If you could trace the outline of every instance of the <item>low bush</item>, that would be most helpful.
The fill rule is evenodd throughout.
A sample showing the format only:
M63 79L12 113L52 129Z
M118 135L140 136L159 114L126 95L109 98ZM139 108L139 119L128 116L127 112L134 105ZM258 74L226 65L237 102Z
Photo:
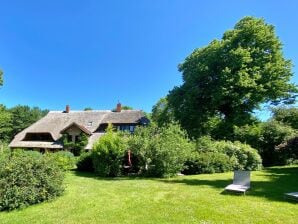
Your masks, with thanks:
M109 124L106 134L101 137L93 146L92 155L93 166L96 174L97 173L99 176L108 177L106 176L113 177L117 176L121 174L122 164L123 159L125 150L127 150L127 145L124 137L119 133L113 131L113 127Z
M257 170L261 169L262 165L262 161L260 156L256 150L249 146L249 145L238 142L222 141L220 141L216 143L217 150L225 154L230 158L235 158L236 163L234 165L233 169L238 170Z
M0 166L0 210L10 210L27 206L51 199L62 194L64 189L63 184L64 174L54 159L46 156L37 155L37 152L26 152L17 150L10 155L7 159L1 161Z
M211 173L217 173L226 172L232 170L236 163L235 159L230 159L226 154L215 152L204 152L200 153L194 153L191 158L185 162L185 169L181 172L184 174L188 175L192 174Z
M93 164L92 159L92 153L90 152L85 152L81 154L77 161L77 170L79 171L90 172L94 172Z
M260 156L257 151L248 145L239 142L221 141L214 141L208 137L201 137L197 142L197 147L196 151L192 153L190 157L185 164L185 168L182 173L189 174L210 173L219 172L223 172L235 170L259 170L262 166L262 161Z
M51 153L47 153L45 156L49 157L55 160L61 169L65 170L70 170L75 168L76 160L76 159L72 153L68 151L58 151L60 152Z

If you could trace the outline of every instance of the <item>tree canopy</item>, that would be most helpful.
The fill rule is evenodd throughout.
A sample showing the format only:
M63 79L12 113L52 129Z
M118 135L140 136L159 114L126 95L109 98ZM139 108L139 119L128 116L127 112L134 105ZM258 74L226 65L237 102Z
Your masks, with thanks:
M273 119L277 121L281 122L292 127L293 128L298 130L298 108L292 107L288 108L284 107L277 107L279 108L274 108L272 109L273 115Z
M283 55L281 42L275 33L274 26L268 24L262 19L251 17L244 17L235 25L234 29L226 31L221 40L213 40L209 45L194 50L179 67L179 71L182 72L183 84L170 91L167 97L170 106L173 110L175 117L188 132L193 136L199 136L205 132L204 128L207 122L215 118L221 120L221 128L231 131L234 125L240 126L251 122L253 110L257 108L261 103L270 102L293 102L294 94L297 93L297 87L290 83L292 65L290 60L285 59Z
M31 108L27 106L18 105L14 107L9 109L5 107L6 106L0 104L0 142L6 142L11 140L16 134L29 126L44 116L48 113L48 110L41 110L40 108L36 107Z
M122 105L121 108L121 110L133 110L133 107L126 105ZM117 111L117 108L113 108L112 110L113 112Z
M167 98L165 97L166 98L162 98L153 106L152 111L152 116L151 114L152 121L157 123L159 127L160 126L163 126L170 123L174 121L174 116L171 108L169 107Z

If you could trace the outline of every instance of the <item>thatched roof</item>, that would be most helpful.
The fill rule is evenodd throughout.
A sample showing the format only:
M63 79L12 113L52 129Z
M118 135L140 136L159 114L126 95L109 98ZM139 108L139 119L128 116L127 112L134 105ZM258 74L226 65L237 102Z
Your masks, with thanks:
M105 134L103 133L94 133L89 137L87 147L86 145L85 149L90 150L91 150L94 143L103 135Z
M62 149L63 147L64 146L60 143L58 142L54 142L36 141L12 141L14 142L10 143L9 147L16 148L40 148L57 149Z
M83 132L88 135L91 135L92 134L88 129L83 126L78 124L75 122L72 123L66 127L62 130L60 132L61 134L65 133L68 129L74 126L81 130Z
M49 133L53 138L55 142L62 137L61 131L65 130L72 125L75 124L86 132L91 134L89 147L91 143L90 141L94 142L95 136L97 137L100 135L91 135L93 133L97 130L100 124L112 123L113 124L123 124L127 123L136 124L141 123L141 120L144 119L144 115L142 111L138 110L124 110L120 112L114 112L107 110L101 110L99 111L71 111L67 113L60 111L53 111L49 112L46 116L22 131L23 132L18 133L10 144L9 146L14 148L19 147L28 147L33 148L33 146L43 148L56 148L58 145L53 145L42 142L43 143L39 143L31 141L23 141L27 133Z

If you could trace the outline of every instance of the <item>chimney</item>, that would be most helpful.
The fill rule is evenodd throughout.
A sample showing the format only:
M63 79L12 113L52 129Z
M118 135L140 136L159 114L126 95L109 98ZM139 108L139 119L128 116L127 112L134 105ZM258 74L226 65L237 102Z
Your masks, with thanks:
M121 112L122 108L121 103L118 103L116 108L116 112Z
M68 105L66 105L66 108L65 113L69 113L70 111L70 106Z

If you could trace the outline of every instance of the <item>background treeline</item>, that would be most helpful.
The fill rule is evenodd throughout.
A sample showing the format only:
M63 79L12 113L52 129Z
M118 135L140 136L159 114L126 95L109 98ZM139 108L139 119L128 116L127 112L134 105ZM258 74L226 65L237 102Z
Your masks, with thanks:
M212 118L204 125L199 129L203 130L204 134L198 135L192 135L192 131L188 132L189 136L194 140L206 137L206 136L214 141L214 146L216 141L224 141L239 142L247 144L258 151L262 158L264 166L281 165L297 162L298 156L298 108L294 106L290 106L271 107L271 112L272 116L266 121L261 121L251 113L250 118L251 122L242 125L232 124L234 126L225 128L226 121L222 118ZM175 118L169 105L166 98L162 98L153 108L151 117L152 121L158 124L158 126L167 126L169 123L178 122L178 118Z
M0 103L0 142L5 143L7 143L12 140L15 135L41 118L47 114L49 110L43 110L37 107L32 108L28 106L18 105L14 107L10 108L8 108Z

